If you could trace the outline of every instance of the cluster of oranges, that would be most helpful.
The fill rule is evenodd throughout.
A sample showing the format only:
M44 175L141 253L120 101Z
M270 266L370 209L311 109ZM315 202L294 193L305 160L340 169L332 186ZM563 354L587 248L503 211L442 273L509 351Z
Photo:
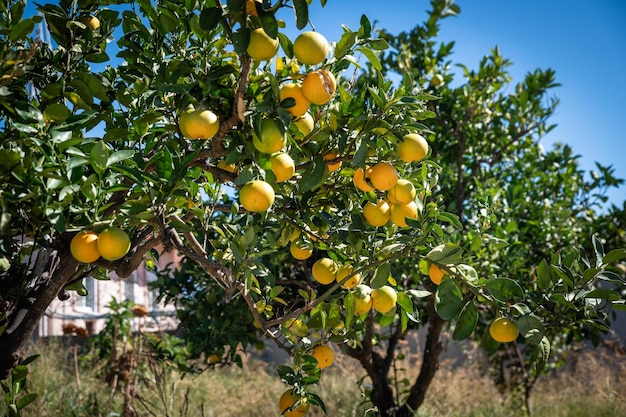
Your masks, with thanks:
M72 239L70 243L70 251L73 257L78 261L82 263L93 263L101 257L109 261L115 261L125 256L130 249L131 242L127 233L121 229L116 227L108 227L99 233L89 230L84 230L77 233Z

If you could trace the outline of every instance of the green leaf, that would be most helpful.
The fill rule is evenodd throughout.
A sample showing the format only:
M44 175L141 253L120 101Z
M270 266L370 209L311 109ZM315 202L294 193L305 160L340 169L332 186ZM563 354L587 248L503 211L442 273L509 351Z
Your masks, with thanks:
M502 302L506 302L517 299L524 299L524 294L523 290L519 284L511 279L507 278L495 278L488 281L487 282L486 286L489 292L493 297Z
M110 156L110 150L107 144L103 140L99 140L101 141L96 142L92 149L90 153L90 160L91 158L93 168L98 172L101 172L105 170L107 166L107 162Z
M475 328L479 318L477 309L472 301L466 303L458 317L453 333L453 339L457 341L463 340L467 339L471 335Z
M382 71L382 66L378 57L370 48L364 47L358 47L356 49L366 56L369 61L376 70L381 71Z
M321 156L314 159L312 164L308 167L302 175L302 179L299 184L301 193L312 190L320 186L323 182L326 176L327 171L325 162Z
M527 340L535 344L540 344L545 334L545 328L543 324L540 319L533 315L526 315L519 317L516 321L520 334Z
M167 150L159 152L159 155L156 161L156 172L159 177L166 180L170 179L172 175L173 169L173 161L171 153Z
M463 307L463 298L461 290L453 279L445 277L438 287L435 296L435 310L440 317L445 320L449 320L455 317Z
M424 258L432 262L444 265L445 264L455 264L459 262L461 256L462 250L459 245L452 243L446 243L437 246L430 251Z
M131 158L134 156L135 152L134 150L119 150L121 151L116 151L111 154L107 160L106 167L108 167L112 166L112 165Z
M369 20L365 14L363 14L360 19L360 26L358 34L360 38L369 38L371 35L371 28L372 30L371 24Z
M411 299L406 293L402 292L398 292L397 295L397 304L404 310L408 313L413 313L414 309L413 304Z
M261 12L259 15L263 29L270 38L276 39L278 32L278 23L274 14L274 13L265 12Z
M596 265L599 266L602 264L603 258L605 253L604 252L604 248L602 243L599 238L595 233L592 237L592 241L594 250L597 258Z
M309 23L308 5L306 0L293 0L294 11L296 18L296 25L297 29L301 30Z
M600 288L596 288L587 294L586 294L585 298L590 299L602 299L610 301L617 301L621 299L621 296L619 292L615 290Z
M206 32L209 32L215 29L218 25L222 17L222 9L219 7L207 7L201 11L199 18L199 25L202 30Z
M42 16L33 16L33 17L18 22L13 25L10 32L9 37L11 41L15 42L22 39L26 38L29 34L33 32L35 24L41 21Z
M346 55L349 49L353 46L355 42L357 37L357 33L349 31L343 34L340 39L335 48L335 55L336 59L339 59Z
M547 363L549 359L550 353L551 348L549 339L545 335L541 340L541 341L536 347L534 352L536 359L535 369L537 374L541 373Z
M537 268L537 283L540 289L545 289L550 286L551 280L550 268L548 264L545 259L540 262Z
M616 249L611 251L604 256L602 262L607 265L610 264L618 262L624 259L626 259L626 248L619 248L621 249Z
M389 48L389 44L388 43L385 39L381 38L377 39L369 40L369 44L373 49L378 50L385 50Z
M373 289L379 288L387 284L389 277L391 274L390 264L386 263L382 263L376 270L374 276L371 281L370 286Z
M444 212L440 212L438 215L438 219L439 219L453 225L453 226L458 229L462 231L463 227L457 215L450 213Z

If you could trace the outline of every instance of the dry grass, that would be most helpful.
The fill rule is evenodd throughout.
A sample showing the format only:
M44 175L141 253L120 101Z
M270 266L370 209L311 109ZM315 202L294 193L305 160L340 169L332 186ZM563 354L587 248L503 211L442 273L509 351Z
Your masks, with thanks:
M277 402L280 394L288 387L280 382L273 367L255 360L249 360L242 369L235 367L218 368L195 377L186 377L182 380L175 374L161 374L161 396L155 388L143 388L140 393L151 405L152 415L137 402L137 409L140 416L197 417L235 416L239 417L278 416ZM533 416L560 417L610 417L626 415L626 369L623 358L603 356L600 351L584 351L576 357L575 365L556 375L541 377L534 390L531 400ZM36 404L25 409L22 416L45 417L52 416L109 417L118 416L122 405L121 395L110 396L109 387L101 380L99 366L81 366L77 373L72 353L53 345L44 348L38 345L33 349L41 351L42 357L31 365L31 390L41 395ZM427 399L417 416L428 417L502 417L523 415L506 398L502 397L489 378L476 367L460 368L444 361L430 388ZM332 417L361 417L369 414L357 380L363 376L363 371L354 361L342 358L332 367L324 371L321 383L313 390L323 398ZM419 358L407 356L399 375L414 380ZM324 415L318 407L312 407L309 416L318 417Z

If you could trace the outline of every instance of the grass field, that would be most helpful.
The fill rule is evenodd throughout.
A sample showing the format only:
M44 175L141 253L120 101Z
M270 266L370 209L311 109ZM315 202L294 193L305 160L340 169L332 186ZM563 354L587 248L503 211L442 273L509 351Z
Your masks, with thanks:
M183 378L158 366L145 373L146 377L134 399L138 416L178 417L278 416L278 397L288 387L280 382L273 367L257 360L247 360L242 368L224 367ZM60 416L85 417L90 416L112 417L121 415L123 396L120 392L112 393L109 386L101 377L105 366L103 362L93 362L83 365L76 361L71 349L52 344L47 346L33 345L33 352L42 354L30 367L31 374L28 391L39 393L38 401L23 410L23 416L43 417ZM531 398L532 415L550 417L607 417L626 416L626 360L604 355L599 351L586 351L576 356L576 366L539 380ZM478 367L459 368L443 362L429 391L426 402L416 415L426 417L502 417L523 415L520 411L498 392L489 378L481 373ZM335 365L323 371L322 382L313 389L326 403L328 417L359 417L373 414L356 381L364 374L359 365L348 359L339 359ZM418 370L407 361L404 375L413 380ZM312 407L308 416L315 417L324 415L318 407Z

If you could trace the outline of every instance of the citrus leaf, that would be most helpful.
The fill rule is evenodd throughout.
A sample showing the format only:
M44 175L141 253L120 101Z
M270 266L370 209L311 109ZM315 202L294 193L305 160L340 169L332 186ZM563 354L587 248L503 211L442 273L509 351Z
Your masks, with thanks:
M489 292L493 297L502 302L506 302L517 298L521 299L524 297L524 293L520 285L516 282L511 279L507 278L496 278L488 281L486 285Z
M309 18L308 9L308 5L306 0L293 0L294 11L296 18L296 25L297 29L301 30L308 24Z
M470 302L466 303L458 317L456 325L453 334L453 339L457 341L467 339L471 335L475 328L478 321L478 312L473 302L469 301Z
M442 319L447 320L454 318L459 312L463 306L462 292L456 283L451 278L444 278L437 290L435 294L435 309L437 313Z
M519 317L516 321L520 334L527 340L535 344L541 343L545 333L545 328L542 322L536 316L530 315L526 315Z

